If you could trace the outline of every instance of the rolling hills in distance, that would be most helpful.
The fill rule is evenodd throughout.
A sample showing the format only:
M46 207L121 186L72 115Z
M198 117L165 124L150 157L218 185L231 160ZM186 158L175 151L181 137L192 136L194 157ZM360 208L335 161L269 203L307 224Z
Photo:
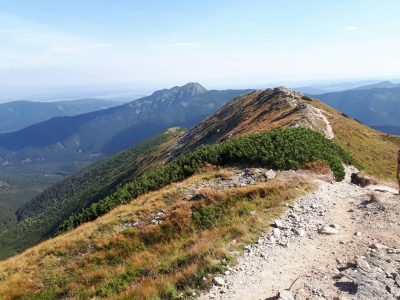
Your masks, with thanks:
M292 88L295 90L305 94L314 95L324 94L328 93L345 91L346 90L359 89L359 90L372 88L376 87L377 88L390 88L394 87L399 86L399 84L395 84L389 81L371 80L361 80L357 81L353 81L324 84L318 84L306 86L294 87ZM394 80L397 82L399 80Z
M373 87L362 89L356 89L339 92L316 95L316 97L325 103L355 119L356 119L369 126L389 134L400 134L400 87L395 85L391 88L381 88Z
M384 134L360 123L318 100L284 88L278 88L262 91L255 91L235 98L216 112L185 132L177 128L166 131L152 141L147 140L131 149L101 160L77 174L76 191L82 181L83 188L90 192L90 182L100 184L101 175L116 167L115 174L106 179L100 191L114 190L113 197L128 197L136 191L130 189L131 180L152 186L152 175L163 170L178 171L178 161L187 159L188 167L192 161L200 163L193 176L188 179L133 199L131 204L123 205L94 221L81 226L70 233L53 238L0 265L3 278L0 285L7 293L6 299L19 296L22 300L28 297L61 299L67 295L84 298L122 298L171 297L187 290L199 288L208 283L202 279L207 273L218 272L220 266L209 263L214 259L221 261L230 259L228 251L255 237L256 233L269 225L268 213L278 212L278 204L313 189L307 181L273 181L265 185L233 186L229 190L218 192L208 189L206 199L189 200L184 194L192 185L201 186L206 180L229 178L230 174L223 164L215 172L212 167L200 168L207 161L198 161L199 157L189 151L197 149L198 154L213 159L219 150L204 145L229 144L238 148L227 148L227 164L231 155L259 157L259 161L237 160L232 166L248 168L261 166L267 168L272 165L262 163L263 157L253 146L263 134L277 128L281 128L272 135L281 146L266 143L269 150L264 154L276 153L283 162L282 169L288 168L285 163L292 164L303 157L302 147L312 145L307 140L311 131L299 130L305 127L321 133L337 146L346 150L368 171L385 180L392 177L393 156L400 145L400 137ZM23 220L15 234L23 234L34 229L43 215L57 210L57 203L52 203L49 198L37 199L20 210ZM67 194L68 186L74 182L71 178L64 179L52 193L56 195ZM131 167L125 175L121 161L128 166L137 164L139 172L130 178ZM263 217L254 217L253 210L263 211ZM238 245L226 246L234 237ZM161 216L162 223L153 222L155 216ZM74 199L74 203L79 207L80 199ZM85 183L84 176L92 178ZM315 138L316 146L321 138ZM155 167L165 165L162 170ZM141 149L149 149L145 154ZM4 232L0 239L4 242ZM306 167L300 163L299 168Z
M109 108L120 105L121 103L113 100L97 99L81 99L64 101L48 102L20 101L7 102L0 104L0 134L17 131L37 123L49 120L54 117L63 116L73 116Z

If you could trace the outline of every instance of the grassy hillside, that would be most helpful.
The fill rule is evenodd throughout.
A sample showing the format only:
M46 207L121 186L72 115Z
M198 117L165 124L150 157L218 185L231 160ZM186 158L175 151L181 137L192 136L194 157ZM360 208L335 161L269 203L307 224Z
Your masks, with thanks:
M60 117L36 124L19 131L0 135L0 167L5 185L0 191L0 205L3 209L0 214L0 231L16 223L15 211L22 205L59 180L80 170L102 157L111 155L128 148L171 127L178 126L190 127L198 122L239 94L249 90L208 91L199 84L191 83L184 86L158 91L152 95L118 107L72 117ZM18 186L14 179L17 176L29 179L29 190ZM78 178L71 186L77 187L81 181L86 182ZM14 187L6 189L6 184ZM83 208L84 204L75 209ZM19 218L25 218L18 213ZM59 199L52 195L52 199Z
M184 298L212 284L206 274L223 271L226 264L235 257L233 250L240 250L244 244L255 240L261 232L269 227L270 218L281 212L282 204L313 188L309 181L309 175L299 177L291 172L280 172L276 180L241 187L237 184L223 185L241 171L236 167L258 167L282 169L291 168L310 168L326 172L331 167L338 181L344 176L340 161L355 163L348 152L368 170L382 179L394 181L396 149L400 148L400 137L383 134L352 119L321 102L284 88L274 90L258 91L238 97L170 144L174 149L166 166L145 171L143 175L129 180L114 193L67 220L60 229L67 230L82 224L71 232L58 236L0 264L0 297L7 299L135 299L174 299L179 296ZM328 126L334 134L331 140L325 139L322 134L330 136ZM225 167L211 167L208 163ZM197 148L195 152L185 152Z
M331 167L336 180L340 181L344 179L345 174L341 162L358 165L351 155L329 140L325 139L320 133L302 127L298 128L277 129L259 134L248 135L226 141L219 145L207 146L195 151L181 156L177 161L147 172L120 188L113 194L84 210L80 213L71 217L61 225L60 230L62 232L70 230L85 222L91 221L120 205L126 203L131 199L148 192L159 189L168 184L187 178L207 164L222 165L237 163L255 165L259 164L268 168L283 169L296 169L308 162L323 161Z
M71 215L109 195L122 185L139 175L146 169L157 167L164 160L171 147L171 143L183 132L183 128L172 128L148 139L129 149L108 158L103 159L52 186L19 208L15 206L11 216L18 219L19 223L0 234L0 260L24 250L53 235L61 223Z
M61 299L66 297L81 299L173 299L182 293L182 298L207 286L212 282L202 279L209 273L224 271L223 265L234 258L229 250L241 249L244 243L252 241L269 226L270 219L282 210L282 203L293 200L297 196L313 188L303 177L283 173L278 179L238 188L195 190L207 196L191 202L185 195L193 184L201 186L204 181L230 179L235 171L208 167L201 169L207 162L207 158L216 160L223 164L243 164L247 166L276 166L275 162L283 168L303 166L318 154L328 160L337 159L345 153L320 134L303 128L278 130L262 135L253 135L231 140L219 146L207 147L181 158L183 172L197 172L195 176L179 183L174 183L163 189L138 196L128 204L119 207L97 221L86 224L71 233L57 237L33 248L19 256L0 263L0 290L4 299ZM179 161L166 167L158 180L164 182L165 177L174 178L179 177ZM146 178L151 187L153 179L150 172ZM313 146L309 139L316 141ZM320 166L327 165L319 161ZM28 261L36 263L27 265ZM142 181L142 189L146 187Z
M395 181L397 151L400 147L400 137L386 134L373 129L351 118L339 111L314 98L310 98L291 90L277 88L263 91L255 91L245 95L239 96L212 115L201 122L186 132L179 141L173 153L177 154L207 144L219 143L227 139L253 133L258 133L268 131L278 127L291 127L302 126L327 134L327 126L322 118L321 114L327 119L334 135L333 141L351 153L368 171L373 173L382 180Z
M315 107L323 109L325 113L324 114L329 121L335 136L332 140L352 154L352 156L364 166L366 170L372 173L379 178L383 180L394 182L396 181L397 155L397 150L400 149L400 136L395 136L383 133L366 126L355 120L345 116L334 109L319 101L315 100L312 103Z

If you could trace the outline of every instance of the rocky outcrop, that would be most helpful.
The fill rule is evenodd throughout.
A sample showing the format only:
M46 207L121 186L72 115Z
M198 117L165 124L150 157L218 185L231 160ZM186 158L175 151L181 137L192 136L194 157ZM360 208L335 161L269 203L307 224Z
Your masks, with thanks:
M360 299L400 299L400 266L399 262L391 259L388 254L380 252L381 251L373 248L383 249L386 247L374 247L373 245L365 256L357 256L354 258L355 264L349 263L350 267L340 272L341 279L338 283L349 281L354 284L353 294Z

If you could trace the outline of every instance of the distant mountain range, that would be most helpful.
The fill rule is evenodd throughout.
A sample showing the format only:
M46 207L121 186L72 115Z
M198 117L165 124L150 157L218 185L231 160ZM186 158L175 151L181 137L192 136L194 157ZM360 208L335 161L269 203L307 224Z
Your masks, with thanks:
M318 95L316 97L327 104L351 117L356 119L369 126L379 129L387 129L391 131L386 133L395 133L396 127L400 126L400 87L395 86L391 88L378 88L371 86L367 86L367 88L350 90L341 92L330 93Z
M37 196L45 189L67 176L73 174L99 159L129 148L136 144L169 128L178 126L187 127L192 126L218 109L230 100L252 90L242 90L208 91L198 83L190 83L180 87L175 87L158 91L147 97L115 107L70 117L58 117L35 124L15 132L0 134L0 232L10 226L15 225L17 221L15 213L23 205ZM72 190L71 186L67 185L67 190ZM92 191L91 196L97 194ZM87 197L89 203L91 198Z
M114 107L121 104L120 102L100 99L79 99L77 100L50 102L17 101L0 104L0 133L4 133L17 131L34 124L48 120L54 117L63 116L73 116L86 113Z
M362 80L364 81L345 82L332 84L322 85L313 85L293 88L297 91L307 94L312 95L316 95L335 92L340 92L342 91L355 89L360 90L374 88L388 88L399 87L400 84L394 84L390 81L368 80Z
M356 90L361 90L377 88L393 88L400 87L400 83L396 84L393 83L389 81L383 81L378 83L366 85L355 88L353 89Z
M30 172L34 168L35 172L44 173L71 174L71 162L87 164L101 157L109 155L128 148L149 137L170 127L177 126L190 127L219 108L231 99L250 90L240 90L208 91L198 83L190 83L180 87L176 87L155 92L151 95L123 105L103 110L70 117L58 117L36 124L15 132L0 134L0 170L13 173L17 172L22 173Z

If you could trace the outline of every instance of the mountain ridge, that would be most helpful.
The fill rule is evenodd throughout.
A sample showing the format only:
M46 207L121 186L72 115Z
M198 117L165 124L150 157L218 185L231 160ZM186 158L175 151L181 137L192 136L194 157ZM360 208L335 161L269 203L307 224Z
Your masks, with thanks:
M302 177L291 171L281 171L286 168L302 168L320 173L331 182L332 174L326 161L311 161L304 164L299 163L311 159L306 156L315 150L318 157L333 158L338 154L346 156L346 149L370 171L387 180L392 175L389 171L393 156L400 145L400 138L383 134L347 117L318 100L284 88L256 91L236 98L206 119L209 125L203 124L193 127L185 138L172 143L175 153L165 154L181 159L180 164L170 164L163 168L151 169L148 174L127 184L115 194L125 205L107 207L110 202L99 203L93 211L84 211L89 220L98 219L82 225L70 233L48 240L18 256L0 264L0 272L4 278L0 283L6 292L4 297L26 299L30 297L55 299L67 296L91 299L92 297L137 299L189 297L212 284L207 274L225 272L228 262L251 241L256 241L259 234L269 228L272 217L277 215L297 196L314 190L307 170ZM275 181L271 173L265 178L270 162L271 158L279 175ZM330 165L339 176L342 166L337 157ZM328 135L328 121L334 135L329 141L322 134ZM192 175L183 181L180 174ZM219 162L232 163L228 166L219 166ZM203 165L210 160L214 165ZM132 199L132 193L141 195ZM308 153L301 153L304 146ZM229 137L234 132L237 138ZM197 152L186 152L187 148Z

